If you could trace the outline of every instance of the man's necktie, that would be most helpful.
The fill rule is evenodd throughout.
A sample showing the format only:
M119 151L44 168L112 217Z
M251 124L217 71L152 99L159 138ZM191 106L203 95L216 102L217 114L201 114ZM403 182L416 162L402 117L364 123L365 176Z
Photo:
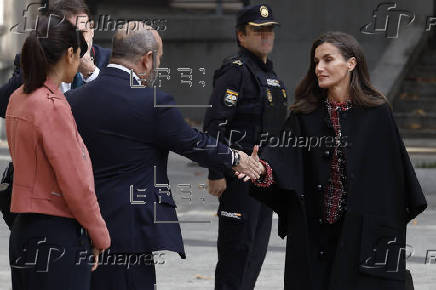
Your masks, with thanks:
M71 85L71 89L73 89L81 87L83 84L84 83L82 78L80 74L81 73L77 73L73 80L72 84Z

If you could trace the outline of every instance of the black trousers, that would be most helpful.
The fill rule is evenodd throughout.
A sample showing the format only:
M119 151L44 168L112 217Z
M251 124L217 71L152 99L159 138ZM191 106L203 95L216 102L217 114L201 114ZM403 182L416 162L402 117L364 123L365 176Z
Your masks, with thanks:
M255 284L265 258L271 231L272 219L272 210L249 196L249 184L241 182L235 178L227 179L227 189L220 198L220 204L218 212L219 219L218 242L218 261L215 272L215 290L248 290L254 289Z
M19 214L16 218L11 232L9 244L9 253L13 290L90 290L91 262L86 259L80 260L79 256L91 255L91 248L90 241L84 230L76 220L72 219L40 214Z
M98 268L93 272L91 282L91 290L155 290L156 279L155 266L152 253L112 253L109 248L105 253L101 255L100 264Z

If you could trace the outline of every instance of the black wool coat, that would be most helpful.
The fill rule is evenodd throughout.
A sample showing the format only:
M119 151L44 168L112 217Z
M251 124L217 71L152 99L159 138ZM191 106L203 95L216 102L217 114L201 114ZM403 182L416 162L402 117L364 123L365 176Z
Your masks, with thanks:
M405 289L405 282L410 283L410 275L405 269L406 224L428 206L393 117L390 106L386 104L375 107L364 107L354 106L348 111L339 113L343 135L339 141L345 148L345 153L347 178L345 188L348 193L346 210L333 248L322 249L322 227L323 193L330 176L330 163L334 144L333 139L335 135L325 104L322 102L315 111L306 114L300 113L292 113L286 122L281 140L270 140L260 157L269 163L273 170L275 184L266 189L259 188L253 185L250 194L271 207L279 216L279 236L287 238L285 273L285 289L300 290L318 290L322 289L337 290L400 290ZM328 266L328 286L319 281L325 273L321 273L323 250L335 252Z

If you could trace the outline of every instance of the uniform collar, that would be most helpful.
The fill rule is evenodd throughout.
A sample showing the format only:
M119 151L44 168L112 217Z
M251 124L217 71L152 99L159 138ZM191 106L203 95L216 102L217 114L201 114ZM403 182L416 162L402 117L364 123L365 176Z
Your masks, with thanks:
M257 56L247 49L243 47L240 48L240 53L248 57L252 60L263 70L267 72L269 72L273 70L273 66L272 61L268 59L267 62L268 63L265 63Z

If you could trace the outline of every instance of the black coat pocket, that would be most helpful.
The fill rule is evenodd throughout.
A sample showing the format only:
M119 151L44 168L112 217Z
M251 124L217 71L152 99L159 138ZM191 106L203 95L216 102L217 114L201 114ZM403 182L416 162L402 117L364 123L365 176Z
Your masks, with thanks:
M360 260L360 272L366 274L386 279L405 280L405 229L399 224L384 216L370 215L364 215L363 221Z

